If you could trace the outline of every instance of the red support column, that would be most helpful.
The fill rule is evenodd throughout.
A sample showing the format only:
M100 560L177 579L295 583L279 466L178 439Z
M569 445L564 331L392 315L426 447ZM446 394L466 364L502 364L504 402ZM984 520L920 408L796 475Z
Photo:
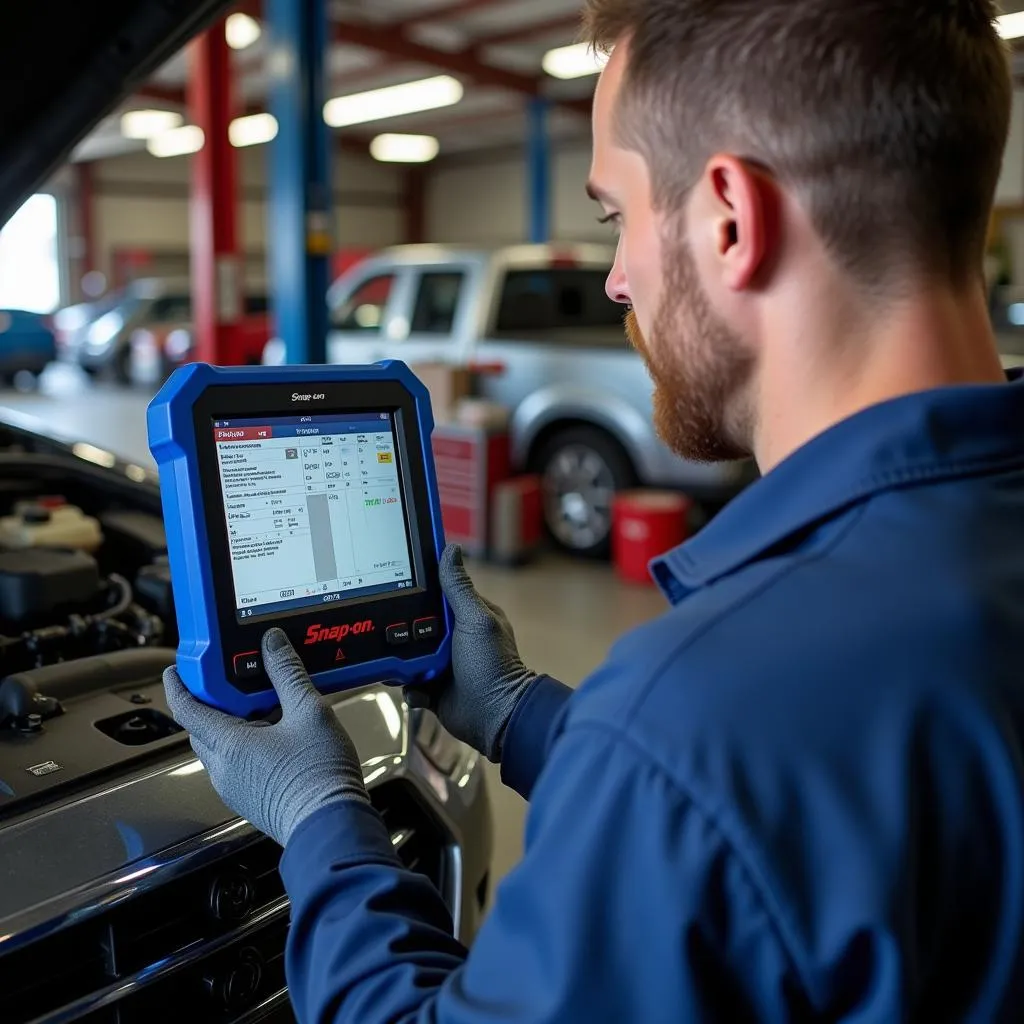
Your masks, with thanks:
M236 152L229 142L228 131L234 112L230 51L225 40L224 24L221 20L191 44L188 98L191 118L204 131L205 145L192 158L192 185L190 205L190 239L193 316L198 360L225 365L239 361L240 323L242 312L241 262L239 257L237 163Z
M97 269L97 257L95 239L94 194L93 169L91 162L80 162L75 164L78 220L77 218L77 236L81 241L78 280Z

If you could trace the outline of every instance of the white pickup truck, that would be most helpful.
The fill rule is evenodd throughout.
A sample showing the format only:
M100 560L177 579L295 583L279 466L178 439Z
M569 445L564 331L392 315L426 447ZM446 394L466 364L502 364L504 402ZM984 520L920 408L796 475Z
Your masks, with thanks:
M576 554L600 556L608 552L612 499L615 491L637 485L682 488L699 500L716 505L731 497L754 476L749 464L697 464L679 459L655 436L651 416L652 386L640 356L625 342L622 308L607 298L603 287L614 256L612 247L596 245L528 245L489 250L418 245L389 248L353 267L333 285L329 294L332 328L328 341L328 358L335 363L365 363L393 357L410 364L443 362L481 368L480 393L511 408L513 456L517 468L538 472L543 477L547 526L557 543ZM263 361L275 364L283 359L283 344L272 340Z

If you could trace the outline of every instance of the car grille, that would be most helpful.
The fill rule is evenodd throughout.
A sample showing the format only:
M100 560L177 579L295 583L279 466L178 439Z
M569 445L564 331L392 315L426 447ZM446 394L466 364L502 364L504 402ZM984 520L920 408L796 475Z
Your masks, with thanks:
M293 1021L285 995L284 952L288 926L288 902L277 869L282 851L271 841L261 837L217 861L173 878L163 885L124 899L98 914L0 958L0 997L4 1024L80 1021L86 1024L150 1024L161 1021ZM370 793L390 832L394 848L406 867L426 875L443 894L448 894L449 839L409 782L398 780L377 787Z

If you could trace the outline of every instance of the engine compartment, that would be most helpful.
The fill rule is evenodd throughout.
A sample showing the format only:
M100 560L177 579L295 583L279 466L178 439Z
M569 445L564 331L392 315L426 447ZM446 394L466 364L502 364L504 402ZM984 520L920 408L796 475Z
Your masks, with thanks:
M167 712L161 682L162 669L173 662L177 633L158 492L151 482L134 480L110 466L98 465L75 455L12 444L0 451L0 815L7 815L114 770L122 772L127 764L188 740Z
M159 1020L294 1021L284 986L283 959L289 909L275 869L281 851L224 805L167 709L160 676L174 659L177 635L156 475L82 442L46 438L36 425L0 420L0 790L0 875L10 883L0 888L0 971L4 1022L130 1024ZM486 905L491 853L490 809L475 757L446 762L446 743L423 745L397 694L372 688L345 694L333 707L373 770L368 789L403 865L426 876L445 897L464 939L472 939Z

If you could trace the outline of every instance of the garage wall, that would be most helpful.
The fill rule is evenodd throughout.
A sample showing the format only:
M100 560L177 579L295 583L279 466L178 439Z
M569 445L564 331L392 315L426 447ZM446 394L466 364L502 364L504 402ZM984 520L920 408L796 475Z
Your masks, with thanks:
M439 164L430 174L427 197L427 237L443 243L508 244L522 242L527 235L527 180L522 154L515 149L447 165ZM610 228L597 224L598 207L585 196L584 188L590 165L590 142L583 141L563 146L553 160L552 201L552 235L558 240L611 242L613 238Z
M142 249L167 257L168 266L187 256L189 233L188 193L190 168L188 158L156 159L144 153L112 158L94 163L94 232L99 268L111 276L113 254L120 249ZM345 154L335 159L336 237L340 246L376 246L401 241L403 218L400 206L400 177L395 169ZM240 211L241 238L249 267L261 270L266 251L266 210L267 174L265 150L257 148L238 151L242 196Z

